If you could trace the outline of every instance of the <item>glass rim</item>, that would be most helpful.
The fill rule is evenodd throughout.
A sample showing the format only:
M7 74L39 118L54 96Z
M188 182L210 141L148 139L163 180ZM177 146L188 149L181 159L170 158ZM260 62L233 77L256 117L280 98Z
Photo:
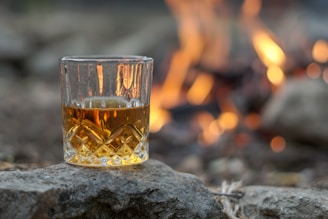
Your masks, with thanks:
M137 55L74 55L70 56L64 56L60 58L60 61L63 62L111 62L128 62L126 63L133 62L149 62L153 61L153 58L147 56Z

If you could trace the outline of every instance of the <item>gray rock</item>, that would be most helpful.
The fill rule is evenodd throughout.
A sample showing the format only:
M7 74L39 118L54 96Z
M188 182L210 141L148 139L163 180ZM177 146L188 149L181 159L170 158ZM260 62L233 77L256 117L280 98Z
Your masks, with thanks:
M58 66L59 58L63 56L70 55L74 55L78 54L80 55L84 55L88 54L88 51L92 51L92 44L90 40L83 36L76 35L70 38L66 38L66 39L59 42L49 44L34 54L29 57L26 61L26 68L29 73L33 75L46 77L55 79L59 80L58 77Z
M328 190L303 189L299 188L286 188L255 186L250 186L245 188L245 196L241 200L240 205L243 206L243 213L249 218L275 218L292 219L296 218L301 219L305 219L328 218Z
M17 32L10 30L6 31L8 32L4 31L0 32L0 59L3 60L18 60L26 58L31 52L32 50L29 40L24 37Z
M28 171L16 171L0 172L0 218L117 218L224 218L221 208L210 193L195 176L174 171L166 165L158 161L150 160L141 165L118 168L86 168L74 166L63 163L45 168Z
M160 17L150 19L142 24L139 29L134 32L131 31L131 33L112 41L105 44L103 49L101 49L100 54L107 54L111 55L124 54L153 54L156 49L160 44L164 44L172 40L175 33L174 24L172 20L167 17L162 17L158 16ZM153 36L156 32L156 37Z
M328 92L328 88L327 84L320 80L305 79L303 80L292 80L286 81L286 83L273 97L267 104L263 112L263 126L265 129L272 130L289 138L298 141L302 141L315 144L313 145L327 145L328 141Z

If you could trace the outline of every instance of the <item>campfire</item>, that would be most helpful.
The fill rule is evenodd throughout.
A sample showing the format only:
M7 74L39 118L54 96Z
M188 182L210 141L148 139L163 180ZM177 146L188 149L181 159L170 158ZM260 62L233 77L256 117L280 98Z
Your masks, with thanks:
M305 34L297 47L287 44L293 37L304 32L294 32L290 34L290 38L281 37L264 22L259 14L265 9L262 0L244 0L242 4L236 8L227 1L209 0L204 1L190 0L167 0L166 2L177 22L177 32L179 47L162 62L170 64L162 67L163 75L155 75L151 101L150 131L154 134L160 133L166 126L168 130L178 123L185 123L184 128L195 135L197 143L202 147L211 147L220 143L222 136L228 135L233 136L232 141L239 147L244 147L251 143L254 137L264 138L272 152L279 153L286 149L286 141L284 137L273 133L261 133L261 110L269 98L290 78L321 78L328 84L328 42L323 38L313 40ZM278 4L286 4L282 2Z
M37 11L15 11L14 7L7 7L7 12L1 14L4 22L0 24L6 31L0 37L2 41L0 67L2 74L1 83L3 91L1 97L4 103L1 108L3 123L1 130L2 160L11 162L45 164L61 162L64 154L58 148L62 143L59 90L58 85L58 58L64 55L89 54L139 54L153 57L155 61L150 110L150 158L160 160L177 170L198 175L207 185L220 185L223 180L242 180L246 184L308 185L303 179L313 182L326 177L327 162L326 105L325 87L328 82L328 35L326 28L327 15L317 7L325 9L327 3L314 1L274 1L252 0L235 1L213 0L166 0L153 2L150 8L149 1L118 3L95 4L93 9L82 2L78 10L71 10L76 3L57 2L49 3L47 10ZM286 88L303 81L310 82L310 88L294 89L296 99L300 99L308 105L304 109L283 107L279 116L273 118L273 122L284 120L284 125L266 128L267 109L278 109L275 100L286 100ZM298 137L307 136L313 141L296 141L295 130ZM289 119L298 113L296 121L291 127ZM323 91L322 97L314 91ZM5 2L0 5L15 6ZM131 23L131 18L136 19L136 23ZM310 117L307 121L303 113ZM321 137L322 145L317 144ZM100 85L103 78L99 75ZM288 99L287 105L293 104ZM99 66L98 72L103 72Z

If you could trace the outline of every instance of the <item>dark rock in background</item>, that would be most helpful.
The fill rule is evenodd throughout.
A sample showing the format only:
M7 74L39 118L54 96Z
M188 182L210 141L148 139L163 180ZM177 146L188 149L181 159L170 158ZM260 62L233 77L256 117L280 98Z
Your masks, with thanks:
M287 80L285 84L272 98L267 104L263 112L263 127L268 130L273 130L281 135L296 141L309 143L313 145L321 145L328 146L328 87L326 83L318 79L317 80L309 79L303 79L299 80L295 79L293 80Z

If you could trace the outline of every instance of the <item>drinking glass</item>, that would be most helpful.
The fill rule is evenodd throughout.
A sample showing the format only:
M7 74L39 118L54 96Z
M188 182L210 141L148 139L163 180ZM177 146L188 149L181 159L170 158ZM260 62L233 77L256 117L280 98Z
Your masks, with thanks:
M149 129L149 109L153 67L153 58L142 56L129 56L68 56L60 58L61 99L62 107L64 160L71 164L86 166L120 166L138 164L147 160L149 156L149 145L148 141Z

